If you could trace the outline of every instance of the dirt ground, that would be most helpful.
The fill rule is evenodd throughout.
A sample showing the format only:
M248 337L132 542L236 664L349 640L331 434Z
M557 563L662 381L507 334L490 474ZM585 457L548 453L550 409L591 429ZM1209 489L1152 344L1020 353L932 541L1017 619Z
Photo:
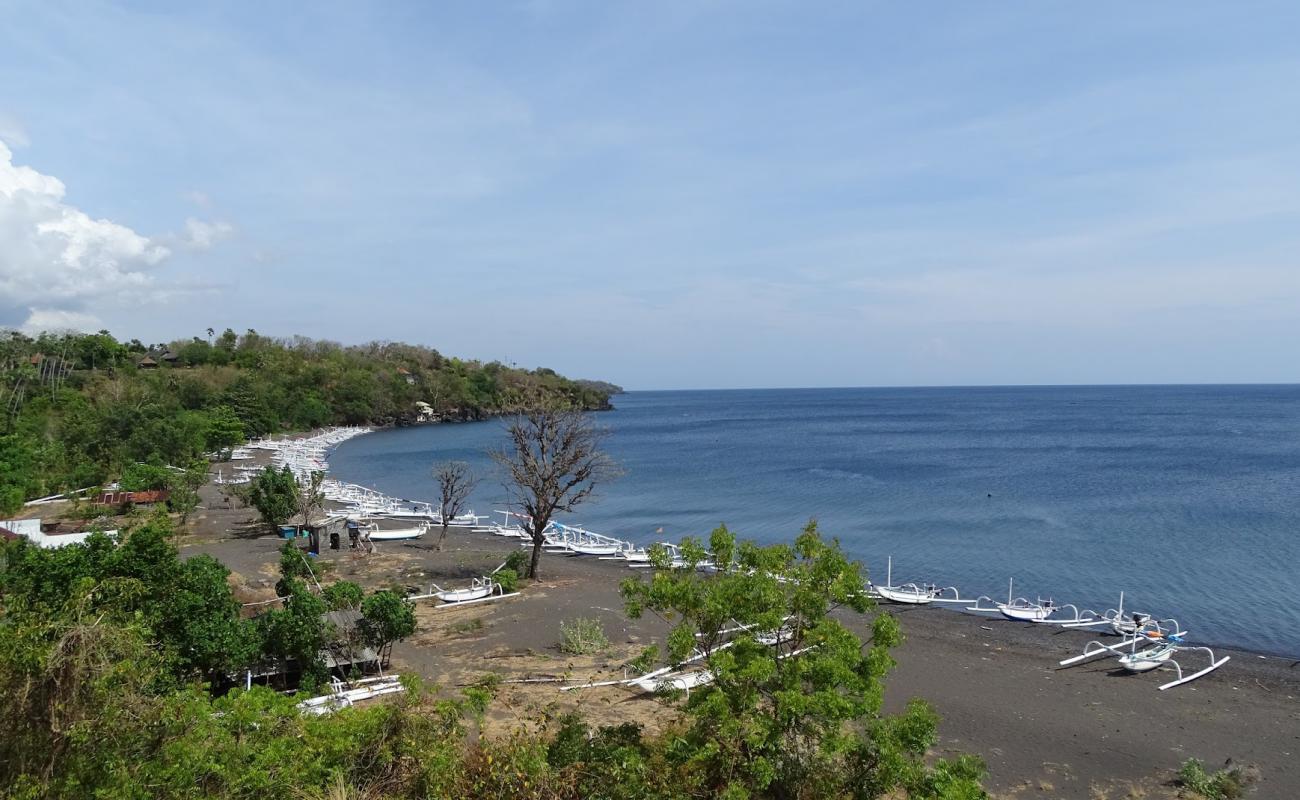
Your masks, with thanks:
M879 611L898 615L908 639L894 654L899 665L887 682L886 710L897 711L914 695L928 699L941 715L939 755L971 751L987 760L991 787L1000 797L1105 800L1174 797L1169 781L1182 761L1194 756L1217 768L1228 759L1259 774L1254 797L1300 799L1300 662L1236 652L1224 668L1189 685L1158 692L1163 675L1126 675L1108 661L1062 670L1056 662L1079 651L1093 635L930 608L890 606ZM624 616L617 583L632 573L617 562L549 555L542 562L542 581L524 587L521 596L484 604L440 609L433 600L418 604L418 634L394 648L395 666L450 688L470 684L491 673L504 680L492 720L501 723L579 707L595 723L638 721L652 728L670 717L658 700L616 686L561 693L563 683L624 678L623 664L666 633L663 624L651 617L633 623ZM380 543L374 555L325 550L318 560L325 581L342 577L370 587L395 586L427 592L431 583L458 587L496 567L515 545L498 537L453 529L442 552L434 550L434 534L415 541ZM250 510L225 505L215 487L206 487L205 507L180 543L184 554L211 553L233 569L239 595L245 602L272 597L280 541L256 528ZM580 617L599 619L612 646L600 656L572 657L559 651L560 623ZM845 620L865 635L870 617Z

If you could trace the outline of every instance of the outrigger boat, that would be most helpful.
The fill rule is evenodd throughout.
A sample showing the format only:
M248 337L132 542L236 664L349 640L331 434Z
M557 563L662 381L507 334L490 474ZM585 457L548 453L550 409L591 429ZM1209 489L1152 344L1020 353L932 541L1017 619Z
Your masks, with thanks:
M411 527L392 529L380 529L373 523L367 527L370 540L375 541L407 540L419 538L427 532L429 527L426 523Z
M1010 579L1007 603L994 602L989 596L979 596L974 605L964 609L971 612L990 613L1001 613L1005 618L1016 621L1026 621L1038 623L1046 622L1058 608L1050 598L1046 600L1039 598L1035 601L1031 601L1024 597L1014 597L1014 579ZM1076 618L1080 617L1078 611L1072 604L1065 607L1075 608ZM992 606L982 605L986 601Z
M898 586L892 585L892 555L887 560L887 572L886 585L878 586L868 583L868 592L876 597L895 603L921 605L933 603L968 603L973 602L968 598L961 598L958 589L954 587L940 588L933 584L906 583ZM945 596L948 592L952 592L952 597Z
M1207 647L1185 645L1183 633L1165 635L1159 632L1147 631L1127 638L1115 645L1106 645L1098 641L1089 642L1082 654L1059 662L1061 667L1068 667L1105 656L1117 656L1120 666L1128 672L1137 673L1152 671L1167 665L1173 667L1179 678L1158 687L1161 691L1190 682L1217 669L1230 660L1230 656L1216 658L1213 650ZM1189 675L1184 675L1182 667L1174 657L1177 653L1201 651L1209 658L1209 666ZM1149 645L1139 649L1138 644Z
M446 603L462 603L486 598L493 595L501 595L503 591L502 586L490 577L474 578L470 587L461 589L444 589L436 584L432 584L432 596Z
M1157 619L1151 614L1139 612L1124 613L1124 593L1121 591L1118 609L1109 609L1100 615L1088 610L1074 620L1063 620L1056 623L1067 628L1109 628L1115 635L1130 636L1150 631L1161 633L1167 635L1181 635L1181 628L1177 620L1172 618Z

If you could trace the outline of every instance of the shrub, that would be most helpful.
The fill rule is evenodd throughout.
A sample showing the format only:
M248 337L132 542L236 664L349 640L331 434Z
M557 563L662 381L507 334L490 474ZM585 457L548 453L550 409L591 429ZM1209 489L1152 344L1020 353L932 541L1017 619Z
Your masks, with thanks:
M1183 789L1207 800L1236 800L1244 795L1248 780L1239 767L1228 767L1209 774L1202 762L1196 759L1188 759L1182 766L1179 772L1177 782ZM1184 791L1181 796L1189 796Z
M511 593L518 589L519 580L517 571L510 568L504 568L495 573L493 578L500 586L503 593Z
M523 550L514 550L505 559L503 571L507 569L512 571L517 575L521 575L528 564L528 558L527 553Z
M601 652L609 646L609 642L598 619L592 618L577 618L569 622L560 622L561 638L559 647L562 652L577 655L587 655Z

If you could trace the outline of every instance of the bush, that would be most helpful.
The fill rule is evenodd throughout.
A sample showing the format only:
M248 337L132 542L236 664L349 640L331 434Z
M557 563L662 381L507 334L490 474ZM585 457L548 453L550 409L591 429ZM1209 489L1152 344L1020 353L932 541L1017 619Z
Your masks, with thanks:
M560 622L561 638L559 647L562 652L577 655L587 655L600 652L608 648L609 642L598 619L592 618L577 618L569 622Z
M506 557L502 571L509 570L513 571L517 576L523 574L525 569L528 565L528 556L526 551L522 550L514 550Z
M503 593L510 593L518 590L519 579L518 574L515 569L508 568L504 568L495 573L493 578L500 586Z
M1209 774L1203 763L1196 759L1188 759L1182 766L1179 772L1177 782L1183 789L1192 792L1192 796L1205 798L1205 800L1236 800L1244 795L1248 780L1240 768L1234 767L1225 768ZM1180 796L1189 796L1185 790Z

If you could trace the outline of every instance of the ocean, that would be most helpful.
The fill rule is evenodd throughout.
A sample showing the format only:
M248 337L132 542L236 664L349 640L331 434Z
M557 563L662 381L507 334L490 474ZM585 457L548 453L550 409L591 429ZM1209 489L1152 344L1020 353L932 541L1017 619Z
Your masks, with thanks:
M881 583L891 555L894 583L912 580L959 586L963 595L1006 598L1008 578L1014 578L1016 593L1103 611L1115 607L1123 590L1125 608L1179 619L1194 641L1300 657L1300 385L1236 386L1011 387L687 391L633 392L614 397L616 409L596 416L609 433L605 447L626 472L564 521L639 543L702 536L724 521L738 535L764 542L789 541L812 517ZM501 479L485 452L504 441L504 421L383 430L345 442L330 458L332 476L409 499L435 500L434 462L466 460L483 478L471 502L478 514L505 508Z

